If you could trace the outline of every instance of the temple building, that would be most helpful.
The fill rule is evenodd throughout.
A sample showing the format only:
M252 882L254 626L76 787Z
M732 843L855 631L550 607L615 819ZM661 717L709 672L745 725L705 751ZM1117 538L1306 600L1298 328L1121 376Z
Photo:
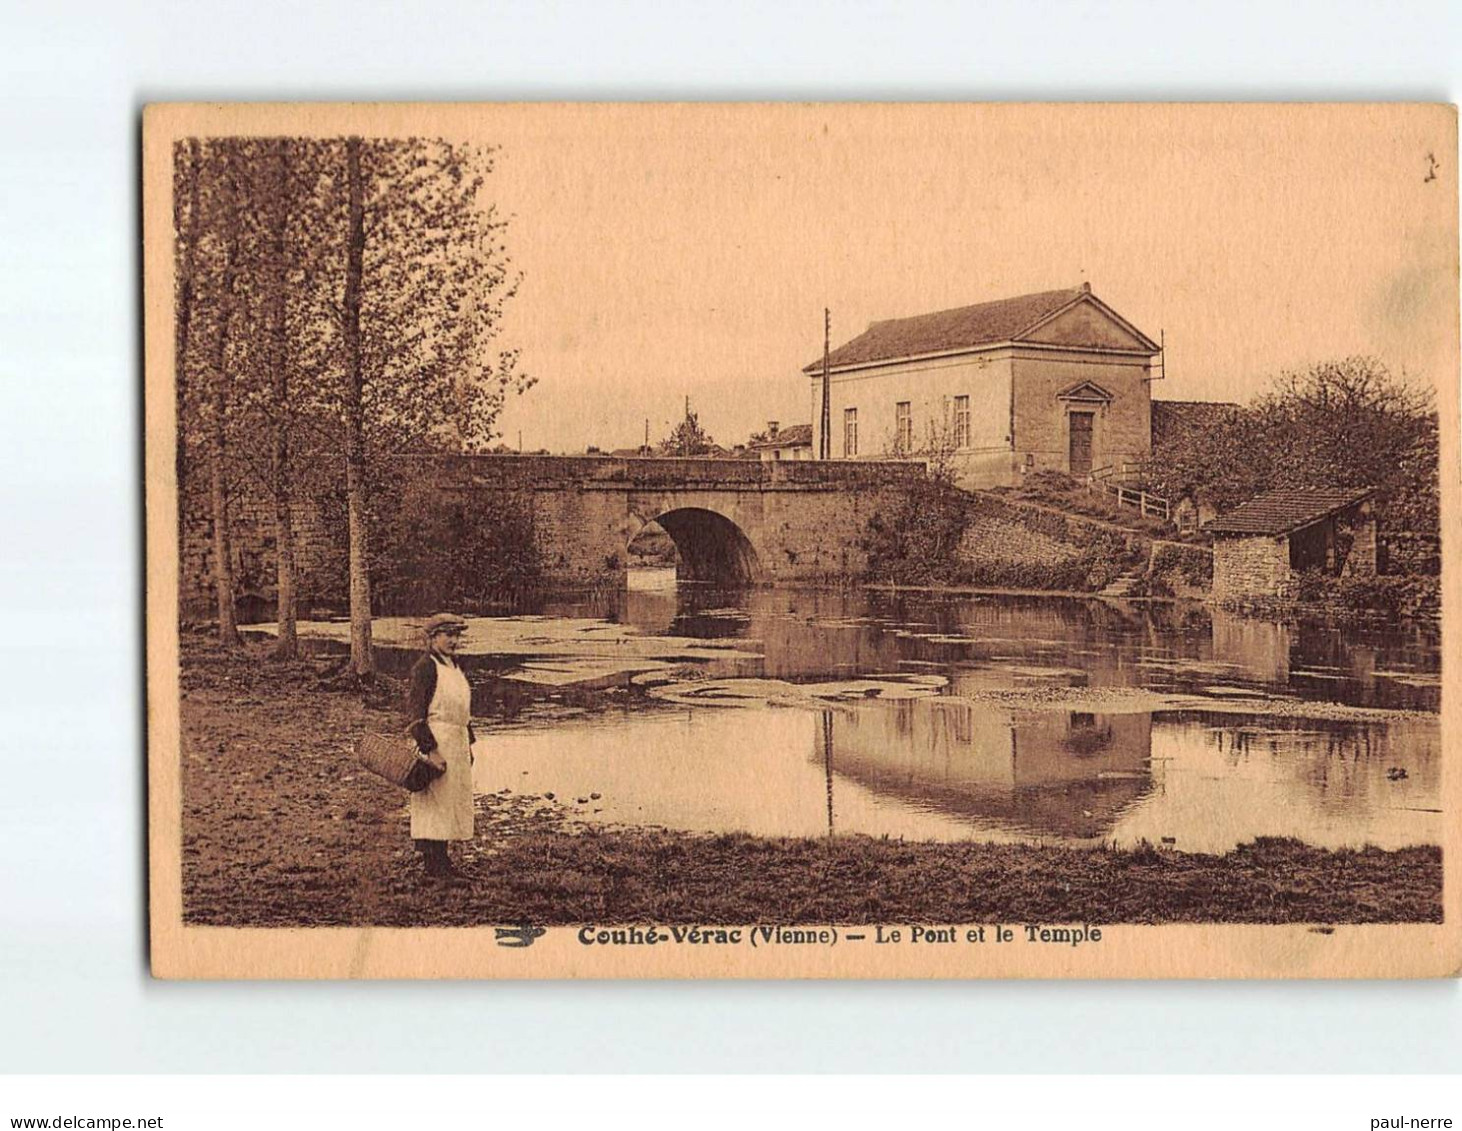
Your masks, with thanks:
M1083 285L1077 288L1026 295L910 317L875 322L862 334L831 351L828 359L831 459L919 458L946 462L962 487L1009 485L1031 470L1054 469L1077 476L1147 458L1151 445L1151 368L1161 348ZM817 359L802 370L809 383L814 453L821 451L823 359Z

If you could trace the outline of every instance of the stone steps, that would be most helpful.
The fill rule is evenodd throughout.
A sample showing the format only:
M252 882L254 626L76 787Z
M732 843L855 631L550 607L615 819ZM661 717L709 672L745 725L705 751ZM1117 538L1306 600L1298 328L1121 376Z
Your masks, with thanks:
M1116 599L1121 599L1131 597L1134 591L1139 588L1142 577L1141 573L1129 572L1117 577L1098 593L1100 597Z

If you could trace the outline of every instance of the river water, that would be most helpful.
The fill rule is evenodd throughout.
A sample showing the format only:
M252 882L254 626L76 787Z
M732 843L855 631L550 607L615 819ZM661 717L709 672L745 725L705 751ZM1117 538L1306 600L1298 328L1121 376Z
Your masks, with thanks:
M791 836L862 834L891 838L1129 845L1144 841L1190 851L1221 851L1259 836L1291 836L1326 847L1438 843L1440 830L1439 640L1430 628L1342 629L1320 624L1281 625L1185 605L1000 595L960 596L782 590L719 591L646 572L629 592L545 602L515 617L473 619L464 652L480 726L476 779L478 791L548 795L583 822ZM393 625L382 622L377 634L390 643Z

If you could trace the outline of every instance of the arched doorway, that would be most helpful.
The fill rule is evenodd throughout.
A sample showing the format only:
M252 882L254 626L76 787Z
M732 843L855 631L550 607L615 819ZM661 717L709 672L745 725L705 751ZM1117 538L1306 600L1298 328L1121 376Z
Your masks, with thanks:
M672 539L677 555L677 575L680 580L701 581L722 584L751 584L759 578L760 569L755 550L746 534L730 519L710 510L689 507L670 510L651 519Z

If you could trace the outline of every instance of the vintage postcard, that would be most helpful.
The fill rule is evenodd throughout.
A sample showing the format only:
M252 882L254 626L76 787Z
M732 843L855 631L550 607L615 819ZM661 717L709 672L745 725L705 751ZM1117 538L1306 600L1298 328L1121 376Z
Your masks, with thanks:
M152 105L143 128L151 964L169 978L652 977L1405 977L1453 975L1462 964L1457 723L1458 511L1458 187L1456 110L1442 105L380 105Z

